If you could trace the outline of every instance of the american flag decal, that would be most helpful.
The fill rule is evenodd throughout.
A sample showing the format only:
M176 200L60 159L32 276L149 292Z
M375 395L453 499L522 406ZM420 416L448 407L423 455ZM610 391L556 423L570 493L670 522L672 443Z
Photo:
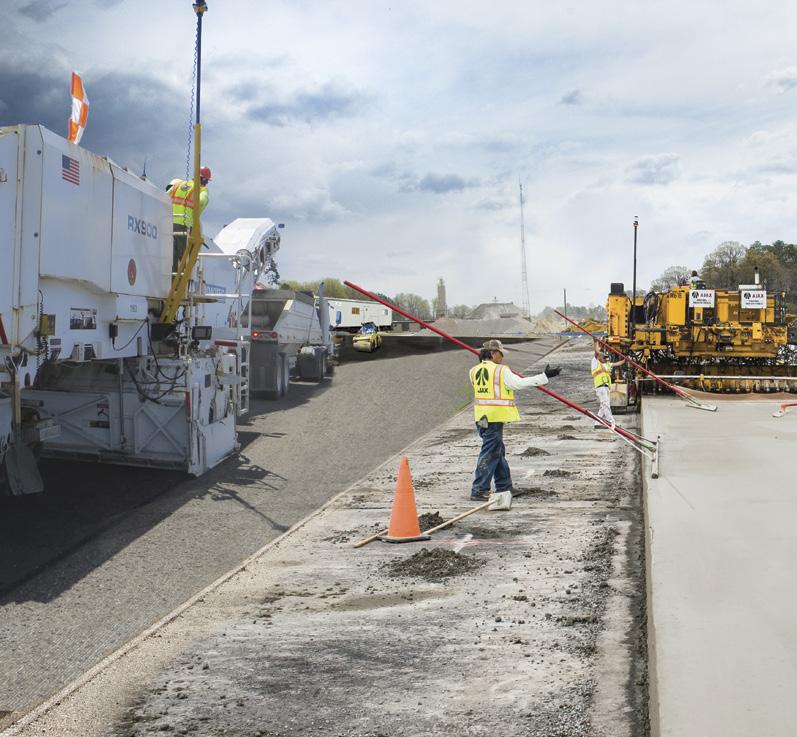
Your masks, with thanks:
M63 179L77 185L80 185L80 172L79 161L68 156L62 154L62 179Z

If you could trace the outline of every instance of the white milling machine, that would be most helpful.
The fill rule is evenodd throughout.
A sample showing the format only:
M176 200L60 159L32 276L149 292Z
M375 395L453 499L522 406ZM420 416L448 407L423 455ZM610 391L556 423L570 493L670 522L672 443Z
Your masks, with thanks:
M248 375L249 320L241 318L258 277L279 247L279 230L269 219L235 220L202 249L176 329L163 330L157 319L171 288L172 244L172 207L168 196L153 184L37 125L0 128L0 467L0 486L13 495L43 490L35 459L38 455L177 469L199 476L236 450L236 416L248 410Z

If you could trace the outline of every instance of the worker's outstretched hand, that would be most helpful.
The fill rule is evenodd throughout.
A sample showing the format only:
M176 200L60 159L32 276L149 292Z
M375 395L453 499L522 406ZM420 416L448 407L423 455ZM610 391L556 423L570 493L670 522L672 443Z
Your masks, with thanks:
M545 376L550 379L559 375L561 371L560 367L551 368L549 364L546 364L544 371Z

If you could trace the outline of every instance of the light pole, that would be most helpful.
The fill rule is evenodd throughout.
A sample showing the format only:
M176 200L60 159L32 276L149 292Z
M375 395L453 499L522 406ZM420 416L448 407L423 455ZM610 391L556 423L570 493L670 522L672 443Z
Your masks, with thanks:
M633 269L632 290L631 307L630 336L632 343L635 336L636 312L636 289L637 267L637 244L638 222L638 216L635 216L633 224L634 231L633 252Z

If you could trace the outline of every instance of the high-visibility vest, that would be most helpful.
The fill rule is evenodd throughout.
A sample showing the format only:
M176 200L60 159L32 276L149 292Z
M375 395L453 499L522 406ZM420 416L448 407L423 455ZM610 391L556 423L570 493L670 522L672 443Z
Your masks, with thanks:
M181 224L191 228L193 224L194 180L185 180L173 187L169 192L173 206L173 222L176 224ZM199 203L200 213L204 210L208 203L209 199L206 187L200 187Z
M515 403L513 391L507 388L504 384L502 366L491 361L483 361L470 369L469 377L474 390L474 414L476 422L485 416L488 422L504 423L520 421L520 416Z
M598 361L598 367L591 371L594 382L594 387L598 388L605 385L606 386L611 387L611 369L610 364Z

